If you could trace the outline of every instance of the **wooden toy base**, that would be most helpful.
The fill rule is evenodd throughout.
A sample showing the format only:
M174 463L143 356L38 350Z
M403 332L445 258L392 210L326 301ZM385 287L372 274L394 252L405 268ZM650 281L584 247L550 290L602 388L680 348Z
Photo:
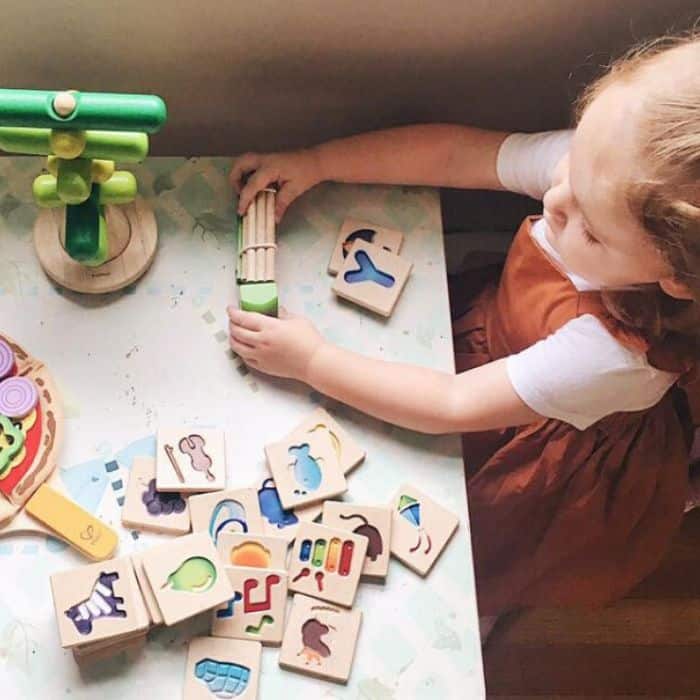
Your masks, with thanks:
M132 283L145 273L155 256L157 241L157 224L152 210L142 198L137 198L132 204L106 207L106 216L109 234L110 256L107 262L97 267L89 267L81 264L69 257L63 246L65 212L63 208L42 210L37 218L34 229L34 243L40 263L48 276L59 285L77 292L95 294L114 292Z

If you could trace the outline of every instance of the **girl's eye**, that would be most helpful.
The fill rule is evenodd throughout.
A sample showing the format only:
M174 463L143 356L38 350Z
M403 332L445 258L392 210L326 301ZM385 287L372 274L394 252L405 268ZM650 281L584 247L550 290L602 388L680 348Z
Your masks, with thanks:
M599 240L592 235L589 230L583 227L582 232L585 240L587 244L592 245L599 244Z

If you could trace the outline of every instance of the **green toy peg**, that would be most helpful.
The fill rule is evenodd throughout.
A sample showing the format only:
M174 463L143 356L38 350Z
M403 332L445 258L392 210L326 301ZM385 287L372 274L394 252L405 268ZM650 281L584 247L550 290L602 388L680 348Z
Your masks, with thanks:
M100 204L125 204L134 200L138 190L136 178L131 172L125 171L116 171L100 188Z
M99 203L100 191L100 185L92 185L92 190L88 199L79 205L66 205L66 230L65 249L69 256L87 266L98 266L106 260L108 244L105 218Z
M162 99L154 95L119 94L113 93L90 93L55 91L0 89L0 122L8 126L55 128L75 130L99 130L156 133L167 120L167 109Z
M92 188L91 169L91 161L82 159L68 160L61 159L58 164L57 187L57 192L59 197L64 203L74 205L79 204L87 200L90 196Z

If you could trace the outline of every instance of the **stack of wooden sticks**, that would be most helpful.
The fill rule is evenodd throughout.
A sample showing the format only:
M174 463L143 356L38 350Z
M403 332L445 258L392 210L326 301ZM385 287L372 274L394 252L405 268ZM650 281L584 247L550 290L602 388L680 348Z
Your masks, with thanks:
M275 235L275 191L271 189L265 189L256 196L242 222L242 245L239 252L239 280L249 282L267 282L275 280L275 254L276 250Z

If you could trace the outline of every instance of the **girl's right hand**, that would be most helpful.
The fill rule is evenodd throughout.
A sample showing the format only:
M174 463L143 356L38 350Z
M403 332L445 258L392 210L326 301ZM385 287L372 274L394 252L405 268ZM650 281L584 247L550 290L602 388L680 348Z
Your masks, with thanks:
M287 208L295 199L322 180L320 163L315 151L310 149L296 151L265 154L253 153L246 153L234 159L230 177L231 183L239 194L238 212L241 216L247 211L248 207L258 193L273 183L279 187L276 199L275 219L279 222Z

